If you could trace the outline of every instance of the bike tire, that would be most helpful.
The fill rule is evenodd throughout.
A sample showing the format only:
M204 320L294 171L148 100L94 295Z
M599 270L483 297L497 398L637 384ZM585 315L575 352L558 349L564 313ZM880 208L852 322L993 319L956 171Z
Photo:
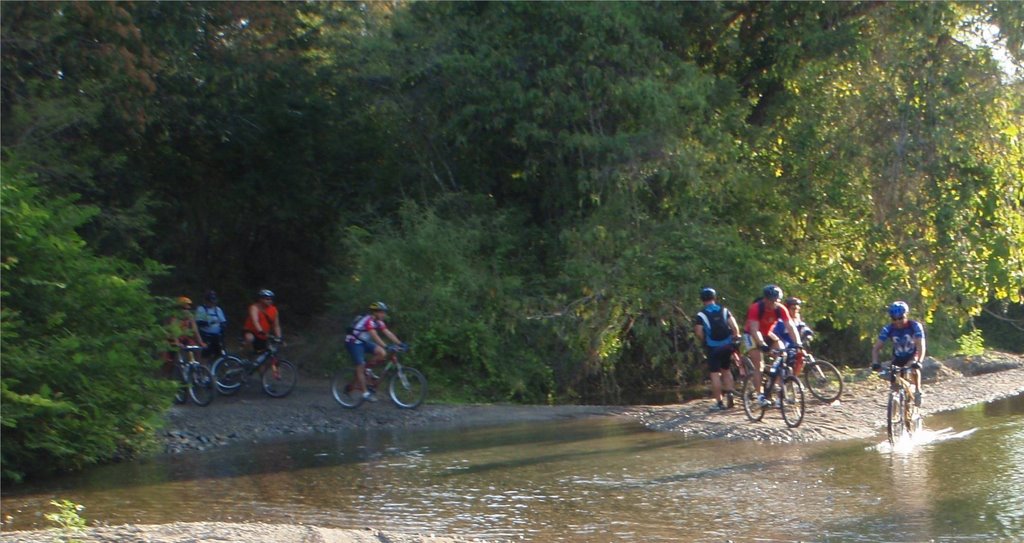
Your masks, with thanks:
M286 396L291 393L297 381L297 371L294 365L287 360L279 358L276 361L276 372L272 362L268 362L262 374L262 387L265 393L270 396L276 398L281 398Z
M238 357L233 355L227 355L216 360L212 366L212 373L214 377L217 391L223 395L234 395L240 390L245 376L246 367L242 360Z
M906 429L906 425L903 419L905 411L904 400L902 392L893 390L889 394L887 408L887 434L890 445L893 446L899 441Z
M206 406L211 403L216 395L215 379L210 369L200 364L193 364L190 369L190 378L189 395L195 404L201 406Z
M742 392L742 402L744 411L749 420L753 422L757 422L763 419L765 412L765 408L761 406L757 399L759 392L759 387L755 386L754 380L748 377L744 382Z
M188 399L188 386L185 382L185 379L183 375L181 365L176 363L172 371L172 379L179 385L174 395L173 400L175 404L184 404Z
M843 383L842 376L838 369L831 363L823 360L816 360L806 364L803 373L804 381L812 395L823 402L832 403L841 397L843 390Z
M799 427L804 417L805 411L805 403L803 387L799 379L791 375L785 378L782 385L782 389L779 391L780 407L783 419L787 426L791 428Z
M403 367L400 372L396 371L391 377L388 388L390 397L397 407L406 409L413 409L422 404L426 397L427 391L427 380L421 372L413 368Z
M363 403L364 399L359 391L352 388L355 381L355 368L349 367L336 372L332 380L331 387L332 396L343 408L353 409L358 407Z

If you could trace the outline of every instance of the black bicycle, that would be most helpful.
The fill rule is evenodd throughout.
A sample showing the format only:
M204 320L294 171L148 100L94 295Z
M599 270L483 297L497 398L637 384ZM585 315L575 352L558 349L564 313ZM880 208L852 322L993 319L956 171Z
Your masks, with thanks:
M805 411L805 404L803 386L799 379L793 375L788 354L783 350L772 349L770 353L774 358L773 371L763 371L761 382L756 383L748 376L744 381L741 395L744 411L749 419L754 423L762 420L766 411L771 408L778 407L787 426L791 428L797 428L802 422ZM774 380L776 376L780 378L781 386L773 385L771 393L765 397L769 405L762 405L758 399L769 379Z
M907 374L914 370L910 366L903 367L893 366L891 362L878 375L890 382L890 389L887 404L887 414L886 419L887 435L890 445L894 445L905 436L909 438L922 427L922 419L919 409L914 402L913 393L913 385Z
M174 402L178 404L184 404L190 397L196 405L203 406L209 405L215 397L214 387L215 383L211 370L196 360L196 353L203 350L203 347L191 345L184 345L179 348L173 372L173 378L181 384L174 395Z
M387 391L393 403L400 408L413 409L422 404L427 394L427 380L420 371L404 365L400 362L398 354L408 349L390 344L387 349L389 354L384 360L365 364L361 367L365 373L365 381L370 395L375 394L380 382L387 377L388 381ZM337 372L332 380L331 389L333 398L345 408L356 408L367 400L363 391L354 387L356 367L350 366ZM378 367L386 362L380 376L372 370Z
M278 356L283 340L272 335L268 340L267 349L263 351L253 360L222 352L221 356L213 363L212 370L217 389L221 394L230 395L237 393L253 373L260 372L262 389L267 395L277 398L287 396L293 389L297 381L297 370L291 362Z

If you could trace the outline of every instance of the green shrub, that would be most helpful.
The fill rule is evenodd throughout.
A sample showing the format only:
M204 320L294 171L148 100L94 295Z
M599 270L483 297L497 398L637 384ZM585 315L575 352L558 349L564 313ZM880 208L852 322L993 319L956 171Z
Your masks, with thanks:
M168 381L154 379L159 363L151 357L161 333L155 317L158 304L147 292L149 278L160 270L155 266L140 266L94 254L75 231L98 212L94 207L76 206L75 198L45 194L15 166L7 165L0 200L2 207L2 313L3 372L0 380L2 439L0 447L3 479L20 480L24 475L64 470L128 455L145 446L169 401Z

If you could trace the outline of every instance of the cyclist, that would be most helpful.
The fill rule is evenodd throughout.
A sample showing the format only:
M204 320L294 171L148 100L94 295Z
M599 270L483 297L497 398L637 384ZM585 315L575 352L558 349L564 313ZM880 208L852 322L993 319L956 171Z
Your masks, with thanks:
M872 350L872 369L878 371L882 367L879 363L879 353L886 341L892 340L893 344L892 361L892 366L903 368L910 364L911 372L911 378L914 388L914 404L920 408L922 402L921 381L921 365L925 355L925 335L923 327L919 322L908 318L909 306L905 301L896 301L890 305L888 311L892 322L882 328Z
M793 326L788 309L780 301L783 297L783 292L781 288L773 284L764 286L763 296L752 303L748 310L744 336L744 348L749 354L753 367L753 378L755 383L760 383L763 366L763 353L767 353L773 348L782 350L783 344L773 332L773 327L781 320L789 331L797 349L802 349L802 343L797 332ZM760 394L758 400L762 406L770 406L771 402L765 398L765 394Z
M782 320L777 321L772 331L782 342L788 356L795 359L793 364L794 370L794 374L798 375L802 371L803 365L803 355L802 351L797 350L797 345L790 335L788 327ZM790 314L791 320L802 341L802 345L810 342L814 335L813 331L802 319L801 312L802 300L796 297L790 297L785 300L785 304Z
M271 330L276 337L281 338L282 334L278 310L275 305L275 295L271 290L263 289L258 292L256 301L249 306L247 319L244 324L244 342L247 350L254 353L267 349L267 341Z
M173 366L178 349L184 346L195 345L206 346L199 332L192 314L192 300L186 296L179 296L176 300L179 310L173 313L166 322L171 334L169 342L172 349L166 352L164 356L165 364L165 370L169 373Z
M712 385L712 394L717 403L712 410L722 410L727 409L722 399L723 391L731 397L735 388L730 367L736 343L740 340L740 332L736 320L728 309L717 303L717 293L713 288L705 287L700 290L700 298L705 306L696 315L694 322L694 333L705 352Z
M218 356L222 349L224 336L227 320L223 311L217 304L218 300L217 292L210 290L204 294L204 303L195 310L195 318L201 338L206 342L207 347L202 353L203 357L208 359Z
M345 338L346 348L349 352L356 367L355 376L355 389L363 391L363 397L369 401L376 401L375 395L367 388L366 382L365 367L367 362L374 363L382 361L386 356L386 342L380 337L381 332L396 345L404 345L394 333L388 329L384 321L389 309L386 303L378 301L369 305L370 313L361 315L354 320ZM372 357L366 360L369 353Z

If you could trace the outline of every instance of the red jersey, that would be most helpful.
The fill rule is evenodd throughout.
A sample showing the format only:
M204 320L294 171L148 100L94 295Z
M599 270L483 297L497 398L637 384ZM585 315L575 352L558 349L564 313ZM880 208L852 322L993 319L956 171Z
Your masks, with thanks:
M744 329L748 334L753 332L749 328L749 321L759 321L759 332L766 338L778 321L789 322L790 318L789 312L785 305L778 302L774 302L774 306L765 300L761 300L752 304L748 310L746 322Z
M258 332L250 314L247 318L244 324L244 329L260 337L265 337L273 331L273 323L276 322L278 315L277 307L273 305L266 307L261 307L261 304L257 304L259 324L264 332Z

